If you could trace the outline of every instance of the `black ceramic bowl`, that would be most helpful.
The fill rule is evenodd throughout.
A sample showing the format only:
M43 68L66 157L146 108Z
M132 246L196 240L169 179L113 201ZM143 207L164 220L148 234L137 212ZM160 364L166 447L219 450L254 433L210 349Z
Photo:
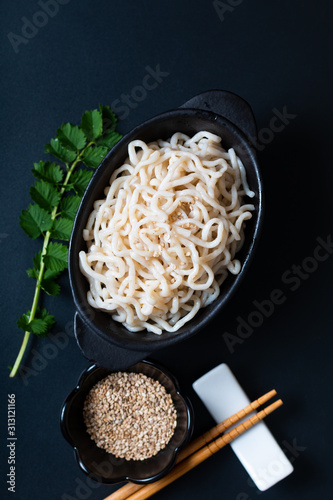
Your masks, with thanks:
M188 338L206 327L210 320L218 314L238 287L247 270L257 242L259 230L262 222L263 203L262 183L255 153L252 144L256 136L256 126L251 108L244 100L234 94L223 91L209 91L195 97L179 108L161 114L139 125L121 139L104 159L92 179L84 195L75 220L70 244L69 261L69 272L73 297L77 311L75 318L75 334L79 345L84 355L89 359L107 368L124 368L149 355L152 351L171 345ZM191 136L202 130L206 130L222 137L222 143L225 149L233 147L246 168L249 187L255 192L255 196L251 201L255 206L253 217L246 223L245 242L237 257L242 263L242 271L237 275L229 275L223 284L218 298L209 306L201 309L194 318L176 332L159 335L146 331L134 333L129 331L120 323L112 320L111 315L91 307L87 301L88 282L79 269L79 252L87 248L82 236L88 217L92 210L94 201L104 197L104 189L108 184L112 171L123 163L127 156L127 147L129 142L138 138L147 142L161 138L167 139L174 133L179 131Z
M136 483L143 484L155 481L168 473L174 465L180 448L190 439L193 427L193 412L190 402L180 394L177 380L165 369L150 361L142 361L129 368L128 372L142 373L160 382L171 396L177 413L177 425L173 436L166 447L153 457L142 461L137 461L120 459L98 447L87 432L83 419L83 405L86 397L90 390L96 383L110 374L110 370L93 365L83 372L76 387L69 395L64 402L61 413L61 429L65 438L74 448L76 460L83 471L94 479L102 483L111 484L127 480Z

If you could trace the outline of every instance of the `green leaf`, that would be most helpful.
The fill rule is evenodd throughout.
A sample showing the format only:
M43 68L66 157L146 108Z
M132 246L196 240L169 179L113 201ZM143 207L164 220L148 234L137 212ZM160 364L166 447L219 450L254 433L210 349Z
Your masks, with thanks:
M103 123L103 133L107 131L114 131L117 123L117 118L116 116L110 108L109 106L104 106L100 105L99 107L102 115Z
M27 273L30 278L32 278L37 279L39 274L38 270L35 268L30 268L26 270Z
M44 307L41 311L40 308L37 308L37 312L36 315L37 317L45 322L47 326L47 334L51 329L52 327L55 323L54 316L49 314L47 310Z
M54 316L48 314L46 309L39 310L41 309L37 308L35 318L30 322L30 318L31 310L28 311L19 318L17 322L17 326L24 331L32 332L38 336L45 336L48 334L55 322L54 320Z
M93 172L92 171L84 170L78 170L72 174L71 181L72 179L72 187L77 194L81 197L82 197L88 185L93 174Z
M109 151L122 137L122 135L114 131L112 131L105 134L104 134L100 137L96 143L97 145L106 147Z
M27 271L26 271L29 277L37 279L40 271L41 260L41 256L42 252L40 250L33 258L33 268L27 269Z
M69 241L71 235L73 224L73 220L72 220L65 218L55 219L54 224L52 230L52 237L56 239L64 240L65 241Z
M33 268L28 269L27 272L28 276L35 279L38 279L40 271L41 261L41 256L42 252L40 251L34 256L33 261ZM41 284L43 288L43 286L45 281L54 280L57 278L61 271L56 271L45 268L44 269L44 276Z
M49 269L46 269L44 273L44 279L47 280L52 279L56 279L62 271L57 271Z
M81 200L79 196L75 195L76 196L68 196L64 198L61 202L60 206L61 216L63 216L72 220L74 220L75 217Z
M32 172L35 177L46 182L53 184L57 184L61 182L63 178L63 171L59 165L52 162L47 162L41 161L38 163L34 163L34 169L32 169Z
M46 269L45 273L44 271L44 276L41 283L41 287L47 294L55 296L59 294L60 290L60 286L55 281L56 277L57 278L61 271L53 271L49 269Z
M27 210L23 210L20 217L20 226L25 232L28 236L34 239L41 235L41 233L50 229L52 225L51 215L37 205L32 205L30 204Z
M37 181L34 186L30 188L30 195L33 201L42 208L50 212L51 212L54 207L60 202L60 195L56 187L53 185L43 181Z
M57 137L56 139L51 139L50 143L45 146L45 152L51 154L62 161L66 163L69 163L74 161L76 157L76 152L68 149L62 145L62 144Z
M41 288L49 295L56 296L60 293L60 286L54 280L50 279L44 279L41 284Z
M101 113L97 110L87 111L83 114L81 121L81 128L89 141L93 141L99 137L102 133L103 127L102 117Z
M18 328L22 329L23 331L27 331L31 332L32 330L32 323L33 322L29 323L30 313L30 309L28 312L24 314L18 319L17 324Z
M108 148L100 146L95 146L97 147L91 147L86 149L83 153L81 157L83 162L87 167L91 167L94 168L98 167L101 162L104 158L108 151Z
M48 333L48 328L47 323L43 320L39 318L34 318L28 326L28 329L30 326L30 331L38 336L42 337L47 335Z
M48 246L47 251L43 258L45 263L51 271L61 272L68 267L68 249L65 245L58 243L54 243L50 242Z
M51 287L50 283L54 283L54 286L61 288L53 281L57 278L60 273L58 272L52 271L47 269L44 273L44 277L41 283L41 287L48 293L52 295L56 295L47 290ZM27 272L28 276L37 280L38 280L40 270L38 270L40 269L35 267L27 270Z
M39 251L33 258L33 263L34 267L38 270L39 273L41 263L41 259L42 251Z
M70 123L66 123L61 126L57 131L57 135L56 136L64 147L65 147L72 151L78 151L84 148L86 144L86 138L84 133L79 127L75 125L71 125Z
M30 309L28 312L24 314L17 320L17 324L18 328L23 329L21 330L27 331L27 328L29 323L30 313Z

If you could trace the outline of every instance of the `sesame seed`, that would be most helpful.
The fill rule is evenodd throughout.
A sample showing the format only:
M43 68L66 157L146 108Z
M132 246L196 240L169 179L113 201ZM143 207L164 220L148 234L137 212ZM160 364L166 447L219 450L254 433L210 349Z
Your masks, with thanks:
M125 458L125 460L143 460L155 455L169 443L177 423L177 414L171 396L159 382L141 373L116 372L111 374L96 384L89 392L84 403L83 412L84 421L88 432L98 447L104 449L118 458Z

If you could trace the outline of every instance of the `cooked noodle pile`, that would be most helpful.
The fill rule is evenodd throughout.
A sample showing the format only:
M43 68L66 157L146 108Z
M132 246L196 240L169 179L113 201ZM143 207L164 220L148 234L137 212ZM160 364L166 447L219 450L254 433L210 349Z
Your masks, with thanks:
M83 235L88 247L88 252L80 251L80 267L90 284L87 298L90 305L112 314L113 319L122 323L129 330L135 332L145 329L160 335L163 330L174 332L195 316L199 309L212 303L219 295L221 285L229 273L238 274L242 265L235 257L243 242L243 222L252 217L253 204L243 204L243 196L253 197L254 193L249 190L243 165L232 148L227 152L221 147L221 138L203 130L191 138L181 133L176 133L167 141L161 140L148 144L136 139L128 145L128 160L114 172L105 191L106 199L96 201Z

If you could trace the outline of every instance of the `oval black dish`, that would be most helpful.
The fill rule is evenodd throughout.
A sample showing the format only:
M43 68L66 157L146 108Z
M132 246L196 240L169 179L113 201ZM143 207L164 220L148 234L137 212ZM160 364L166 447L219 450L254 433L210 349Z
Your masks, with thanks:
M209 91L195 97L179 108L161 114L139 125L126 135L106 156L93 177L84 195L75 220L70 244L69 259L69 272L72 292L77 312L75 316L75 335L82 352L90 360L109 369L125 368L147 356L155 350L167 347L188 338L204 328L222 309L240 284L249 266L258 238L259 231L262 224L263 206L263 193L261 176L252 144L256 136L256 126L251 108L244 100L232 93L223 91ZM242 264L242 269L238 275L230 275L223 284L219 297L210 306L200 309L194 318L177 331L160 335L145 331L134 333L129 331L121 324L113 320L111 315L91 307L87 301L88 282L79 269L79 252L86 249L86 244L82 236L88 217L92 210L94 201L104 197L104 189L108 184L112 171L122 164L127 156L127 147L129 142L138 138L147 142L159 139L167 139L174 133L179 131L191 136L203 129L222 137L222 144L225 149L233 147L245 166L249 186L256 196L249 201L256 207L252 217L246 224L244 245L237 255Z
M175 464L179 450L191 437L193 426L193 412L191 404L184 396L180 394L177 380L166 370L160 366L150 361L142 361L127 369L128 372L142 373L160 382L171 396L177 413L177 425L173 436L165 448L151 458L139 461L120 459L98 447L87 432L83 418L83 405L86 397L90 390L96 383L110 374L110 370L93 365L82 373L76 388L69 394L62 407L60 420L62 433L66 439L74 449L76 459L79 466L84 472L97 481L107 484L114 484L125 480L140 484L150 483L159 479L168 473Z

